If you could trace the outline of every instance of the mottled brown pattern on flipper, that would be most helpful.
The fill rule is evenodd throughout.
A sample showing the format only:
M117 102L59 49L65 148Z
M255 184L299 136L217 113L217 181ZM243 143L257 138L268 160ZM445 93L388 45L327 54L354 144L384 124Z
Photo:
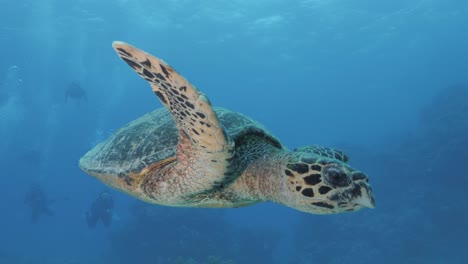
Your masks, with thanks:
M202 148L208 152L212 152L225 153L227 157L231 155L229 152L233 147L229 137L224 132L216 114L213 110L208 98L193 86L170 66L163 61L125 43L118 42L113 44L119 56L133 68L139 75L150 83L153 90L169 110L179 130L183 130L190 138L194 146L198 148Z
M224 129L208 98L199 91L165 62L130 45L120 42L114 42L113 46L121 58L144 79L148 81L156 94L169 111L179 131L177 154L177 166L172 173L182 173L181 177L189 177L197 187L188 191L196 192L211 189L214 184L226 181L224 173L228 164L227 160L233 156L234 143ZM183 135L191 143L181 145Z

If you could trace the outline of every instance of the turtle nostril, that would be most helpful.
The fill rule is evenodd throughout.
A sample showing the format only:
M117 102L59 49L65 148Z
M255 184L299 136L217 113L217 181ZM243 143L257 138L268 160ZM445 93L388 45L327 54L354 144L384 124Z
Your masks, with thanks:
M368 181L368 179L367 175L363 174L365 173L359 172L357 172L353 174L352 177L353 181L361 180L365 180Z

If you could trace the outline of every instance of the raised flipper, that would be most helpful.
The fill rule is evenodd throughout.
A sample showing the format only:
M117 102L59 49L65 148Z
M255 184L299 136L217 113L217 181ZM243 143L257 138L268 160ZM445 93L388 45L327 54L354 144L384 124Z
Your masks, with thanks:
M314 145L310 145L312 146L306 146L298 148L293 151L298 152L306 152L313 153L318 155L335 159L347 163L349 160L349 158L343 151L331 148L320 146Z
M229 158L233 156L234 144L223 128L207 97L199 91L171 67L163 61L148 54L132 46L122 42L114 42L113 46L119 56L143 78L149 82L155 94L170 112L179 131L176 172L181 173L180 177L187 177L189 181L193 181L197 184L191 184L192 188L188 191L193 194L211 189L217 186L222 186L230 180L226 173Z

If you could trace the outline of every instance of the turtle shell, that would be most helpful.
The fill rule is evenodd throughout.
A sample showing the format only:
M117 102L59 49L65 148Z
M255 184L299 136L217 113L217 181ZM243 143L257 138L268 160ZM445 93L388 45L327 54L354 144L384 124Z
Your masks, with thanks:
M83 156L80 160L79 165L86 172L91 173L124 176L130 173L139 173L145 168L175 156L178 139L178 131L170 114L166 108L160 108L141 117L131 122L118 130L105 141L99 144ZM263 138L274 146L282 149L285 148L277 138L263 126L259 123L244 115L223 108L213 107L219 119L225 130L235 142L242 137L254 134Z

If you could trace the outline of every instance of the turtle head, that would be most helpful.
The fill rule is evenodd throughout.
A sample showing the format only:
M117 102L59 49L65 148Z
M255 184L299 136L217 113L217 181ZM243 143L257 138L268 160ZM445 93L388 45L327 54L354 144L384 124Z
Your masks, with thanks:
M345 155L337 158L334 152L322 155L316 152L305 149L293 152L285 165L284 171L288 192L287 197L283 203L289 206L302 211L317 214L327 214L356 211L365 207L374 208L375 204L373 193L369 184L367 175L350 167L344 160Z

